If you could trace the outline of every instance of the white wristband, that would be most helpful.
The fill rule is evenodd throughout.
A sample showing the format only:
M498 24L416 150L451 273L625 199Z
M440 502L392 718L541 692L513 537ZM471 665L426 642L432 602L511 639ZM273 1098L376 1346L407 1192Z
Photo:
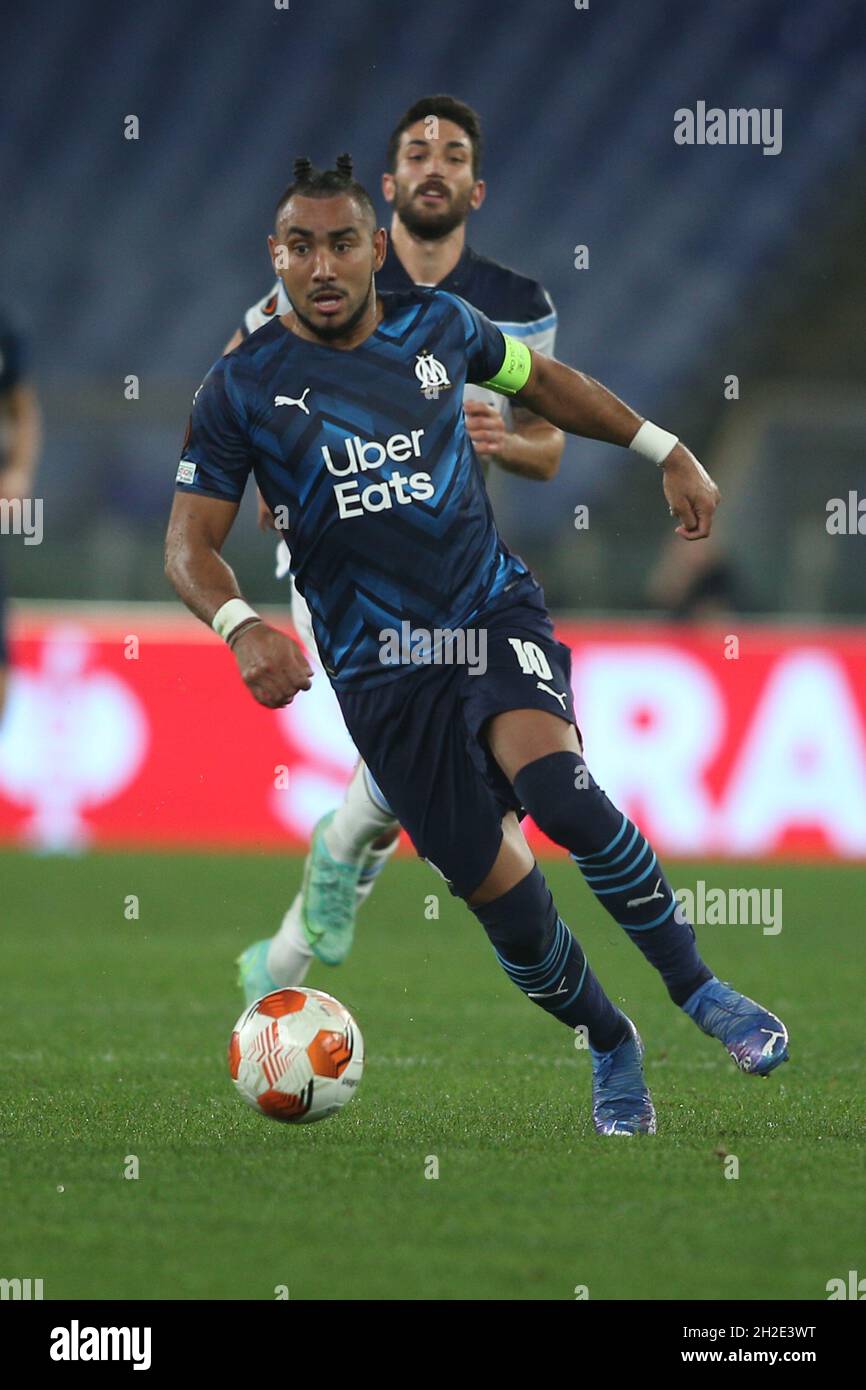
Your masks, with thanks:
M233 598L222 605L213 617L211 625L213 629L224 641L229 642L238 628L249 623L261 621L260 617L250 605L240 598Z
M628 447L655 464L660 465L678 442L678 437L647 420L640 427Z

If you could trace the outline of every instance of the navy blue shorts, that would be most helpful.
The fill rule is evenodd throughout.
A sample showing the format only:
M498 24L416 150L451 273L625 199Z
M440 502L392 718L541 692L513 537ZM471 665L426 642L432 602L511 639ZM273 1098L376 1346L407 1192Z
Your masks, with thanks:
M496 714L525 708L549 711L576 725L571 686L571 652L556 639L540 588L530 575L475 620L475 647L467 638L467 651L477 657L482 653L481 634L486 634L486 668L472 675L470 665L415 665L400 679L363 691L336 691L348 730L375 780L420 855L443 875L454 894L466 898L482 883L494 864L502 839L501 821L507 811L524 814L511 784L493 758L484 739L485 724Z

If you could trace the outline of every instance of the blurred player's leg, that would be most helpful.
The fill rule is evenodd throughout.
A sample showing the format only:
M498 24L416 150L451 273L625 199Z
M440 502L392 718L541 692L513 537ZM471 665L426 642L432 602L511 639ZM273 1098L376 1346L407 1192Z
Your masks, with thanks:
M286 912L274 937L256 942L245 950L237 960L239 968L238 983L244 994L246 1002L250 1003L277 988L302 985L314 955L302 926L301 895L299 891Z
M327 964L340 964L352 947L357 908L368 895L399 839L399 827L363 763L359 763L340 806L322 818L314 829L311 846L305 865L302 892L302 921L307 940L316 956Z
M363 762L359 762L340 805L316 822L304 867L302 887L294 898L274 936L254 943L238 957L239 982L248 1003L275 988L302 984L314 956L329 964L339 964L347 957L353 942L357 909L369 897L377 879L399 842L400 826ZM291 582L291 604L294 627L309 656L320 664L308 604ZM277 550L277 578L289 573L290 553L282 540Z
M309 946L325 963L341 963L352 946L357 908L369 897L378 876L399 841L400 827L379 788L360 763L339 806L316 824L304 870L302 893L303 923ZM291 603L294 626L310 657L319 659L309 606L292 581ZM289 552L282 542L277 556L277 576L282 577L288 570ZM280 948L275 948L272 959L276 965L281 956ZM289 931L295 936L294 918L290 920ZM300 981L279 980L280 984Z
M240 985L248 1005L270 991L303 983L315 955L329 965L339 965L352 948L356 907L368 897L379 874L398 845L400 827L389 813L386 817L367 794L367 768L359 762L342 806L322 819L313 834L313 844L304 866L303 889L297 893L273 938L257 941L238 957ZM366 820L367 845L373 837L386 838L381 848L354 849L353 842L340 837L349 833L344 826L335 841L333 854L328 830L347 802L354 809L350 825ZM337 857L343 853L354 853L354 863L344 863ZM369 805L358 812L356 802L365 797ZM382 823L397 827L382 837Z
M317 824L323 827L322 838L329 854L339 863L359 867L357 894L359 903L368 896L377 875L399 838L400 826L383 795L363 762L359 762L339 806Z
M325 816L315 827L311 848L305 862L303 888L296 895L273 938L254 943L239 956L239 981L248 1003L275 988L302 985L314 955L327 964L341 964L352 946L357 908L369 895L378 876L398 845L400 829L389 810L383 810L381 795L363 763L358 764L341 807Z
M353 941L357 909L371 893L376 880L399 840L400 825L362 761L357 767L340 805L321 819L314 828L304 871L302 891L302 922L308 945L319 958L332 965L345 960ZM295 628L311 656L317 653L309 607L292 585L292 612ZM295 919L290 917L288 931L296 937ZM282 953L276 946L272 958L276 964ZM296 983L300 981L280 979L279 983Z

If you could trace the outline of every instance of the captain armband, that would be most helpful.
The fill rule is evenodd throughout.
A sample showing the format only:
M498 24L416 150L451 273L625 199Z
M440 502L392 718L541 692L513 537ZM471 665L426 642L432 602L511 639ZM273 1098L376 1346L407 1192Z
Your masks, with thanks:
M503 333L505 345L505 357L499 369L494 376L478 385L504 395L513 396L523 389L527 382L531 373L532 357L530 350L521 342Z

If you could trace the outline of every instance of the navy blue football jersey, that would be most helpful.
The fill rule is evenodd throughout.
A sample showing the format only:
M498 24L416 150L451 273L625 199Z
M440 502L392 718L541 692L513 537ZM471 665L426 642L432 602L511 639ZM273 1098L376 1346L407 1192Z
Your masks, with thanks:
M385 314L374 332L357 348L346 350L301 338L275 318L214 365L197 394L177 478L178 489L238 502L251 471L267 504L286 531L296 586L310 607L317 646L335 687L368 686L404 676L407 668L382 666L383 629L401 631L402 622L428 629L455 628L473 620L511 583L529 572L497 533L480 466L463 423L463 391L467 382L482 383L497 375L506 353L503 333L480 312L448 291L415 289L380 296Z
M558 316L550 296L539 282L481 254L465 243L458 261L449 273L435 285L420 286L446 291L459 296L478 309L503 332L522 341L532 352L554 357ZM248 309L239 327L240 336L245 337L292 309L281 279L277 279L265 296ZM403 292L416 287L399 257L389 236L384 263L376 275L376 288L380 293ZM501 415L507 432L514 431L516 423L512 400L481 386L469 384L464 388L464 401L473 400L486 404ZM290 553L282 538L277 547L276 578L283 578L291 569ZM303 610L293 599L293 615L300 630L308 627L306 620L300 621ZM490 467L489 456L479 460L485 477Z

